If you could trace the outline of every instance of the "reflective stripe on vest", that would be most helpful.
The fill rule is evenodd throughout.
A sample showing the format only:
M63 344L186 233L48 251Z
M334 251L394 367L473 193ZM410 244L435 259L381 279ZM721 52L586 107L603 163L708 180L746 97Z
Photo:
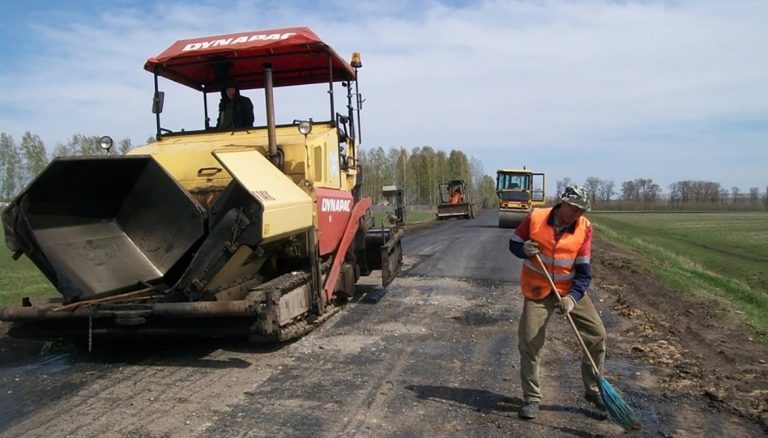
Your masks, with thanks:
M578 219L573 233L563 232L558 240L555 240L555 229L546 222L553 208L535 209L531 214L530 219L529 238L538 242L541 253L539 255L551 276L560 295L565 296L570 288L575 274L574 267L575 262L585 263L589 261L588 257L577 257L578 252L584 242L589 221L582 216ZM523 266L520 279L522 292L526 298L533 300L541 300L549 295L551 287L538 262L535 257L523 260Z

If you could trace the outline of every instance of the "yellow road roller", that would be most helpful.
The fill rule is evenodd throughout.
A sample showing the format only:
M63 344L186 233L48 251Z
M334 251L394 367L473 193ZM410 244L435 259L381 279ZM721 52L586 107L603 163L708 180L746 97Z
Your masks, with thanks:
M496 186L496 192L499 199L499 211L498 228L515 228L520 224L533 208L545 206L545 173L537 173L527 169L523 165L523 169L497 169Z

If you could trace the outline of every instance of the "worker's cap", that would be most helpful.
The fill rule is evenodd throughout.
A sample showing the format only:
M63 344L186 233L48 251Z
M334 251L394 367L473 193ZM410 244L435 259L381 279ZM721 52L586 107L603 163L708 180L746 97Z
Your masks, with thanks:
M590 198L588 193L583 187L575 186L567 186L564 191L561 197L561 201L570 204L579 208L586 211L590 211L591 207Z

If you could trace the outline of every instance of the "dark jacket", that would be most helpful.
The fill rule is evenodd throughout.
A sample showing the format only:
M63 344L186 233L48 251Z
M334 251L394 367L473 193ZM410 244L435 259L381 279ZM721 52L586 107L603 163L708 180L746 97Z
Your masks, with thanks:
M230 106L230 100L226 94L226 90L222 90L222 96L219 105L219 114L216 127L219 129L235 129L252 127L254 122L253 105L250 99L244 96L240 95L238 90ZM226 112L231 110L231 116Z

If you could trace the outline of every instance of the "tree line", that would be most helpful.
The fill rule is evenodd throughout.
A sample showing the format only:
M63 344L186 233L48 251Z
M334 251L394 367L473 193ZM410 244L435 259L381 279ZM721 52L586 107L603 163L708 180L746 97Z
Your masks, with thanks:
M433 208L439 201L438 184L449 180L465 180L470 202L482 208L495 208L497 202L494 177L485 174L480 161L458 150L443 151L427 146L410 148L400 147L362 149L359 157L363 175L362 194L372 198L375 203L383 201L382 186L395 185L404 190L407 205ZM768 210L768 185L762 194L757 186L743 192L737 187L726 188L716 181L684 180L674 182L668 186L668 193L664 193L661 187L650 178L635 178L616 185L613 181L590 176L581 185L590 193L595 209L621 209L746 210ZM18 144L7 133L0 133L0 201L11 199L46 167L54 156L103 155L104 151L99 146L99 137L75 134L65 142L57 144L50 156L39 136L26 132ZM116 153L123 154L132 148L130 139L126 138L115 144ZM562 193L566 185L579 184L568 177L556 181L555 194ZM557 200L556 195L550 199L553 204ZM502 163L500 167L508 166L512 163ZM155 141L151 136L147 142Z
M467 156L463 151L453 150L447 152L427 146L413 147L410 151L403 147L392 147L385 151L383 146L361 151L359 155L360 164L363 171L363 183L362 190L363 196L370 196L375 203L383 201L382 187L386 185L395 185L399 188L403 189L407 205L431 208L437 205L439 201L438 185L442 182L454 180L465 180L469 202L485 208L497 205L494 178L484 173L482 165L479 160Z
M719 182L695 180L684 180L673 182L668 186L669 192L665 194L659 185L649 178L640 178L624 181L618 189L612 180L604 180L597 177L587 177L582 186L590 193L594 208L620 210L634 209L656 210L768 210L768 185L762 195L758 187L751 187L748 192L743 192L737 187L725 188ZM575 184L569 176L556 181L556 193L562 193L565 186Z
M360 163L363 170L364 180L362 189L364 196L371 196L376 203L383 200L382 185L394 185L405 188L407 203L433 207L438 201L438 183L459 178L466 181L470 202L488 207L496 204L495 183L493 177L483 174L481 162L453 149L448 153L426 146L413 148L410 152L403 148L391 148L386 153L382 147L360 152ZM75 134L65 142L57 144L52 153L48 154L45 145L39 136L26 132L22 137L21 142L17 144L11 135L0 133L0 201L9 201L42 171L54 157L69 156L92 156L106 154L99 146L100 137ZM116 153L124 154L132 148L130 139L126 138L116 143ZM149 137L148 143L154 142L154 138Z
M455 150L447 153L427 146L413 148L410 152L403 147L386 149L379 147L362 151L361 162L364 172L363 194L376 202L382 199L381 186L394 184L404 189L407 204L430 208L438 203L438 183L460 178L466 181L471 201L479 206L495 208L497 203L494 178L484 173L479 161ZM665 194L661 187L650 178L637 178L625 181L618 185L613 181L592 176L580 184L568 177L556 181L554 194L549 199L551 205L557 202L557 196L569 185L581 185L590 193L594 208L614 210L768 210L768 185L762 195L758 187L751 187L748 192L742 192L737 186L727 189L717 182L692 180L676 181L668 186L669 192ZM503 163L498 167L509 167L511 163Z
M410 152L403 148L391 148L386 152L381 147L368 151L362 151L359 157L364 176L363 191L364 196L371 196L376 203L383 200L382 185L396 185L400 188L405 188L408 203L434 207L438 201L438 183L459 178L466 181L470 201L487 207L496 204L495 183L494 178L483 174L481 163L477 159L467 157L463 152L454 150L448 153L426 146L413 148ZM39 136L26 131L18 145L10 134L0 133L0 201L9 201L42 171L54 157L105 155L99 145L100 137L75 134L65 142L57 144L50 156ZM130 139L126 138L116 143L116 153L124 154L132 148ZM151 136L147 143L155 141Z
M29 183L46 167L53 157L65 156L100 155L106 154L99 145L100 136L88 136L77 133L64 143L60 143L53 149L53 153L49 155L43 142L38 135L34 135L26 131L17 145L12 136L5 133L0 133L0 200L10 200L23 188ZM123 154L132 148L130 139L126 138L118 142L115 147L117 153Z

